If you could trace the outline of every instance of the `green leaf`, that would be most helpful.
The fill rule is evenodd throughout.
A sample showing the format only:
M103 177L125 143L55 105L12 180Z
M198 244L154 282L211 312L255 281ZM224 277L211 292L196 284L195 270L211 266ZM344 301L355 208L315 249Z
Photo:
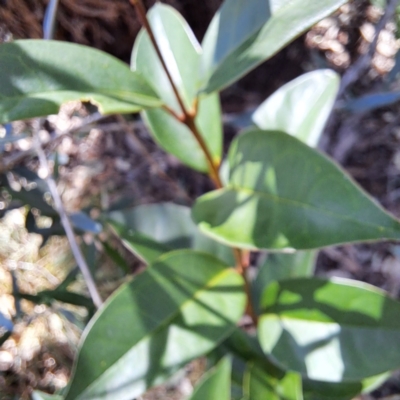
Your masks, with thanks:
M303 400L302 389L301 375L291 372L284 373L281 378L277 378L270 375L258 365L250 363L244 379L244 386L245 400Z
M48 115L57 113L61 104L68 101L77 100L90 101L97 105L102 113L128 113L138 111L144 107L160 106L161 102L145 80L138 74L131 71L124 63L105 53L85 46L64 42L36 40L20 40L10 43L4 43L0 45L0 61L2 66L0 72L0 123L16 120Z
M74 370L74 375L66 400L91 398L128 400L138 396L148 388L162 382L178 369L193 359L209 352L233 331L244 310L245 304L244 283L242 278L237 272L210 255L184 250L165 254L130 283L123 286L112 296L94 318L83 336L83 340Z
M290 254L280 253L270 253L262 264L258 271L257 275L252 282L251 287L252 291L253 303L256 308L259 306L261 297L264 290L271 282L296 277L307 277L313 275L317 253L316 251L298 251Z
M282 368L299 372L306 378L318 381L334 382L359 381L400 367L400 347L398 338L400 333L400 303L390 298L382 291L368 284L344 279L327 280L306 278L299 278L272 283L263 294L262 305L264 312L260 319L258 329L261 346L267 355Z
M198 84L197 72L201 48L188 24L181 15L171 6L157 4L149 10L147 17L162 56L181 98L186 108L191 109L197 94ZM162 65L145 28L140 31L133 48L131 59L131 66L133 70L143 73L163 102L179 114L181 109L167 75Z
M289 135L279 132L258 130L254 129L239 136L232 144L229 155L230 173L228 187L210 192L197 199L192 214L201 231L221 242L232 246L250 249L309 249L349 242L386 239L400 239L400 223L388 214L352 181L338 166L321 154Z
M172 7L160 4L156 4L148 13L148 19L163 57L185 107L189 111L194 112L197 100L199 60L201 48L189 26L180 14ZM208 172L208 166L203 151L185 124L179 121L163 109L157 109L144 112L143 117L158 144L168 152L174 155L185 164L202 172ZM182 110L162 65L146 31L143 29L136 40L132 55L131 63L132 69L143 73L165 104L177 114L182 116ZM198 107L198 114L195 121L198 129L211 153L215 163L220 164L222 148L222 138L221 115L219 100L216 94L199 98Z
M55 300L78 306L85 307L89 309L94 309L93 301L89 298L80 294L71 292L66 290L55 289L57 290L45 290L38 293L37 296L41 297L44 299L48 299ZM46 303L46 301L43 302Z
M278 399L287 400L296 399L295 394L301 393L301 380L299 375L291 372L287 372L278 368L270 362L263 352L256 337L249 333L244 332L242 329L237 328L219 347L220 350L233 355L233 361L232 378L235 382L243 386L244 400L257 399ZM280 397L284 394L289 397Z
M122 242L125 247L144 262L145 264L149 264L155 261L163 254L172 250L171 248L148 237L139 232L136 232L131 229L127 229L126 226L114 221L110 221L109 224L115 234Z
M303 381L304 394L305 400L351 400L355 398L362 390L362 386L361 382L335 383L331 383L308 380L307 379Z
M121 239L126 247L145 262L150 263L154 261L162 254L172 250L179 249L190 248L212 254L230 265L234 265L234 260L232 250L228 247L222 245L202 234L192 220L190 216L190 209L187 207L170 203L160 203L143 205L120 211L114 211L108 214L108 221Z
M253 0L244 2L240 0L226 0L210 24L203 41L203 53L201 63L201 68L203 75L203 92L209 93L223 88L234 82L251 70L275 54L281 49L316 23L333 12L346 2L346 0L327 0L320 2L313 0Z
M143 118L158 145L168 152L177 157L181 162L190 167L201 172L208 172L208 165L202 149L187 126L172 116L166 111L162 109L152 109L142 113ZM201 99L199 103L199 112L196 118L196 123L197 127L213 157L213 161L217 164L221 162L222 140L221 115L219 100L217 94L213 94Z
M331 70L319 70L307 73L284 85L259 106L252 116L253 122L261 129L282 131L292 135L312 147L316 146L320 137L326 122L331 112L338 91L340 78L339 75Z
M230 400L231 374L231 362L229 357L224 357L217 365L205 374L200 382L196 387L192 395L189 399L192 400Z
M351 400L361 393L367 393L379 387L391 374L385 373L357 382L342 382L338 383L314 381L309 379L303 379L303 392L306 400Z

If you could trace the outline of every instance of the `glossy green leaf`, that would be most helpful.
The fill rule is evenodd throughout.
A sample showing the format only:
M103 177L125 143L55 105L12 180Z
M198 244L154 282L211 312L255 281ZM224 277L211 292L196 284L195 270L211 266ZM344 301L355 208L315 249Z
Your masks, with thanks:
M340 79L338 74L332 71L333 70L318 70L304 74L283 86L279 89L260 105L254 113L252 118L254 123L261 129L282 131L292 135L312 147L316 146L320 137L326 122L331 112L338 91Z
M298 251L296 252L287 254L283 253L270 253L260 267L254 280L251 285L254 306L258 309L260 302L261 296L265 288L271 283L276 280L298 277L305 277L313 275L317 253L316 251Z
M199 82L198 81L199 60L201 49L189 26L179 13L170 6L157 4L148 12L148 18L163 57L174 82L187 110L194 110ZM207 172L208 168L203 152L186 125L180 122L163 109L157 109L144 112L143 117L158 144L168 152L174 155L185 164L202 172ZM143 73L158 94L170 108L182 116L182 112L166 73L154 49L147 33L142 29L135 43L131 61L132 69ZM198 114L196 118L196 125L216 163L221 162L222 140L221 115L219 101L217 94L201 97L198 103Z
M302 389L302 382L301 377L299 374L291 372L285 373L281 378L277 378L270 375L258 365L250 363L244 381L244 400L303 400Z
M94 318L83 336L83 341L74 370L72 381L66 400L87 399L91 398L128 400L138 396L148 388L165 380L174 372L193 359L210 351L231 333L243 313L245 305L244 283L242 278L237 272L210 255L186 250L166 253L130 283L123 286L112 296Z
M224 246L202 234L192 220L190 216L190 209L187 207L170 203L160 203L143 205L128 209L119 211L114 211L108 214L108 221L121 239L126 247L145 262L150 263L154 261L162 254L172 250L179 249L190 248L212 254L230 265L234 264L233 254L231 248Z
M231 362L229 358L225 357L213 368L204 375L202 379L195 388L193 394L190 396L189 400L230 400L231 376Z
M226 0L210 24L203 41L203 53L201 63L201 68L203 75L203 91L207 93L222 89L237 80L255 67L275 54L281 49L317 22L333 12L346 2L346 0L326 0L321 2L313 0L253 0L244 2L239 0Z
M230 173L228 186L222 189L210 192L197 199L192 214L201 231L221 242L233 246L250 249L310 249L348 242L387 239L400 239L400 223L388 214L365 193L336 165L326 157L289 135L279 132L253 129L239 136L232 144L229 155Z
M77 100L91 101L99 107L101 112L106 114L135 112L145 107L159 106L161 102L155 93L140 75L131 71L123 62L103 52L87 47L66 42L35 40L20 40L10 43L4 43L0 45L0 61L1 65L0 74L0 123L57 113L61 104L68 101Z
M400 367L400 343L398 339L400 332L400 303L390 298L382 291L368 284L344 279L326 280L314 278L299 278L272 283L263 294L262 307L264 312L259 321L259 340L264 351L282 368L299 372L306 378L318 381L334 382L351 381L359 381Z

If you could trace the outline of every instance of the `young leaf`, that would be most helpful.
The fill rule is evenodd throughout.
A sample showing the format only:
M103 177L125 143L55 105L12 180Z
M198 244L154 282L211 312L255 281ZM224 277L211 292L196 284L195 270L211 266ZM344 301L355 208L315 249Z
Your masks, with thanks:
M400 239L400 223L388 214L352 181L338 166L321 154L288 135L281 132L257 130L253 129L239 136L232 144L229 155L230 173L228 186L222 189L210 192L197 199L192 214L195 221L203 232L221 242L233 246L250 249L310 249L348 242L387 239Z
M90 101L99 106L101 112L107 114L112 113L135 112L145 107L161 106L161 102L155 93L140 75L131 71L123 62L103 52L87 47L66 42L35 40L19 40L11 43L4 43L0 45L0 60L1 64L0 75L0 123L16 120L48 115L57 113L62 103L73 100L81 100Z
M288 83L280 88L257 108L252 117L254 123L261 129L282 131L292 135L312 147L316 146L326 122L332 110L339 86L339 75L331 70L317 70L303 75Z
M244 2L239 0L226 0L210 24L203 41L203 53L201 63L201 67L203 75L203 86L202 91L209 93L220 90L232 83L269 58L317 22L333 12L346 2L346 0L326 0L321 2L312 0L305 1L301 0L253 0Z
M261 345L264 351L282 368L299 372L306 378L329 382L356 381L395 369L400 367L400 347L399 343L400 323L398 316L400 312L400 303L390 298L382 291L368 284L342 279L328 280L305 278L299 278L272 283L263 294L262 305L264 312L260 319L258 332Z
M106 398L131 399L138 396L148 388L163 381L188 362L210 351L233 331L244 310L245 304L244 283L242 277L235 271L212 256L192 251L184 250L165 254L130 283L123 286L109 300L93 320L83 336L83 340L74 370L74 374L66 400L94 398Z
M186 109L193 112L197 100L199 60L201 48L189 26L179 13L170 6L156 4L148 13L149 22L153 30L155 38L174 83ZM187 127L163 109L144 111L143 116L158 144L168 152L174 155L187 165L202 172L206 172L208 168L203 152ZM136 40L132 54L131 65L133 70L141 72L146 76L153 87L165 104L177 114L182 116L182 111L170 82L146 31L142 30ZM222 139L221 116L219 101L217 94L213 94L199 99L196 123L198 129L210 151L216 163L220 163L222 148Z
M153 262L162 254L172 250L179 249L189 248L209 253L222 260L230 265L234 265L234 261L231 249L214 241L201 233L193 222L190 216L190 208L172 203L160 203L158 204L150 204L137 206L133 208L109 213L107 218L109 223L128 249L140 258L147 263Z
M212 369L205 374L200 383L196 387L192 395L188 400L230 400L231 374L231 362L229 358L225 357Z
M250 364L244 378L244 400L303 400L302 389L302 382L301 377L298 373L289 372L285 373L280 379L269 375L266 371L256 364Z

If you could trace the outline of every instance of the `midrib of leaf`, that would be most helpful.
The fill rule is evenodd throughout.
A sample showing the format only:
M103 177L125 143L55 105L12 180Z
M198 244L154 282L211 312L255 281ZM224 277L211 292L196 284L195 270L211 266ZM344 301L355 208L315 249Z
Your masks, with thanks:
M348 221L363 226L370 226L380 231L385 231L400 235L400 231L371 223L365 221L361 222L358 220L351 217L345 216L336 213L325 209L319 208L310 204L286 198L269 193L262 192L254 190L249 188L237 187L231 184L229 184L225 189L230 189L236 192L242 192L261 197L266 199L271 200L277 203L286 203L293 206L300 208L309 209L313 211L319 212L328 216L337 218L344 221ZM375 203L375 206L386 216L389 218L391 217L383 210L379 204Z
M145 94L128 91L120 90L107 89L99 88L99 89L95 88L91 91L82 91L78 89L58 89L50 91L29 92L24 95L8 96L0 95L0 97L9 100L16 100L20 101L30 97L39 96L45 96L50 94L67 92L74 93L80 93L84 94L88 96L98 94L107 95L110 97L114 97L113 94L118 95L125 96L127 97L121 97L122 100L126 99L130 97L134 97L147 99L154 100L159 100L158 98L149 96ZM163 104L160 100L160 106ZM119 100L121 98L116 98Z
M227 269L222 271L217 275L207 282L207 284L197 290L193 294L191 298L189 298L180 305L179 308L162 322L153 330L149 332L138 341L131 346L127 352L120 357L106 370L95 380L88 386L78 394L78 398L88 390L92 388L98 381L102 379L104 373L109 370L131 350L141 342L145 341L149 339L156 333L173 324L171 323L182 314L182 310L186 307L193 301L201 295L202 293L215 286L221 281L222 281L227 274L233 271ZM157 274L152 274L152 277L159 282L160 280L156 278L157 277L153 275L159 275ZM159 262L163 259L163 255L156 261ZM142 315L150 315L143 312ZM232 324L232 328L235 328L234 324ZM147 268L151 269L151 266Z

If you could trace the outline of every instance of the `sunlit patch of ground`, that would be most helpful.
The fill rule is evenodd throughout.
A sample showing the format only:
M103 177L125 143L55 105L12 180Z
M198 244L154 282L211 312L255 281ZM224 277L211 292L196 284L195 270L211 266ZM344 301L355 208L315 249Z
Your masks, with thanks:
M76 315L77 319L85 317L83 311L60 304L51 306L37 305L25 300L16 303L13 293L12 275L20 292L34 294L41 290L53 288L59 284L73 265L67 244L64 238L54 237L40 250L41 239L39 235L27 233L24 227L25 209L19 209L9 212L0 222L0 312L6 317L14 321L14 329L12 334L0 349L0 400L19 398L27 400L33 388L44 388L48 390L58 390L67 384L72 362L81 331L75 324L67 320L66 316Z

